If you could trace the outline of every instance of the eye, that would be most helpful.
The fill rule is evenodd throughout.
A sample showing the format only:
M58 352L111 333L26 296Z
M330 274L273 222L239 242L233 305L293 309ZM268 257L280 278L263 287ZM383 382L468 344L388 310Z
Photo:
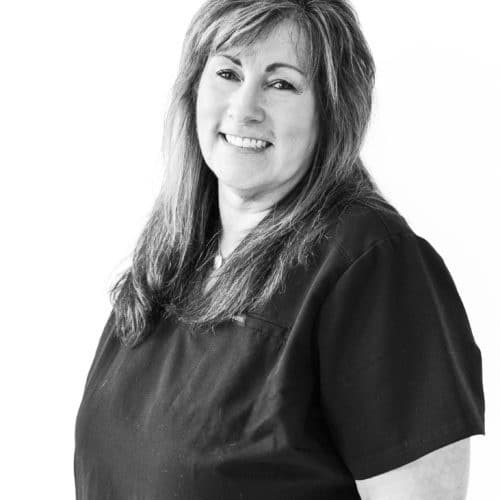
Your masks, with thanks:
M286 81L284 80L277 80L270 85L275 89L280 90L287 90L296 91L295 87ZM221 70L216 73L217 75L226 80L232 80L235 75L233 71L229 70ZM285 86L281 88L275 86L278 85ZM228 76L223 76L225 75L230 75Z
M272 84L273 86L277 84L281 85L285 84L285 88L279 89L277 90L296 90L295 87L284 80L278 80ZM276 88L278 87L273 87Z
M221 75L227 74L225 75L230 75L235 76L233 72L229 70L222 70L217 72L217 75L222 76L220 77L227 80L231 79Z

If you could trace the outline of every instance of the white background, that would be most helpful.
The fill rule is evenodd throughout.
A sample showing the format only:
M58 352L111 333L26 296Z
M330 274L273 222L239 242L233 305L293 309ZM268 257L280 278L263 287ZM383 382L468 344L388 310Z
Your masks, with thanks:
M0 497L12 499L41 498L67 499L74 497L73 469L74 423L87 373L111 305L106 292L127 261L155 197L161 177L160 146L163 119L178 63L185 29L200 2L88 0L84 2L17 0L0 6L0 195L2 223L1 262L2 266L1 447L3 459ZM500 106L500 43L495 1L422 0L415 2L396 0L356 0L355 5L378 67L374 114L362 157L389 200L400 210L417 233L427 239L444 258L465 305L476 341L482 350L487 435L472 437L472 457L468 499L491 498L496 494L500 411L495 380L500 376L498 267L498 145Z

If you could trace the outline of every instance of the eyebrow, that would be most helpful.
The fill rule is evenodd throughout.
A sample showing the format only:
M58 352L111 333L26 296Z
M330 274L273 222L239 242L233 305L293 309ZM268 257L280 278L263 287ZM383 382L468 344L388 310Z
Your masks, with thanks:
M278 68L283 67L292 69L298 72L305 77L306 76L304 72L296 67L290 64L280 62L276 62L269 65L265 68L265 72L268 73L273 71ZM227 54L215 54L218 56L224 57L229 59L235 64L241 67L242 65L239 59L234 57Z

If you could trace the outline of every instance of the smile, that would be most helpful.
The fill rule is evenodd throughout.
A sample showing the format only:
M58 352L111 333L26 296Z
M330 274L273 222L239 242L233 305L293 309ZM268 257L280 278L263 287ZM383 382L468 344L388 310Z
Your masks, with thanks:
M272 145L265 141L255 139L243 138L236 136L227 134L220 133L221 136L226 143L236 147L240 150L245 150L255 152L263 151Z

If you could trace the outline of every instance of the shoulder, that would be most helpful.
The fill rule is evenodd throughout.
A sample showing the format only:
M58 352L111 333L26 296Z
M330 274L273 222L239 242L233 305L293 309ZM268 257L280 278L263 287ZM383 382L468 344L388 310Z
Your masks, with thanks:
M310 311L312 316L318 313L318 308L328 308L333 295L344 293L347 289L352 293L358 293L359 289L368 290L368 281L374 286L387 281L389 275L405 279L419 274L419 266L433 258L432 251L413 231L403 216L389 204L376 208L356 202L346 207L340 207L331 216L322 238L312 253L312 257L307 263L296 265L287 276L287 280L280 293L274 296L270 310L288 324L295 322L295 315L300 311Z
M429 245L415 233L406 220L393 206L386 202L375 207L366 205L360 202L354 202L346 206L339 207L331 216L322 238L314 251L314 257L304 266L296 266L286 287L294 297L299 297L305 300L312 298L315 304L323 303L342 281L362 285L365 279L378 279L390 273L396 273L406 267L416 270L423 254L427 257L432 251Z
M350 265L360 257L379 245L388 244L404 237L408 237L415 240L419 238L415 233L406 220L393 206L388 203L375 207L369 206L356 202L343 209L333 220L326 235L326 253L337 252L342 254L346 264Z

